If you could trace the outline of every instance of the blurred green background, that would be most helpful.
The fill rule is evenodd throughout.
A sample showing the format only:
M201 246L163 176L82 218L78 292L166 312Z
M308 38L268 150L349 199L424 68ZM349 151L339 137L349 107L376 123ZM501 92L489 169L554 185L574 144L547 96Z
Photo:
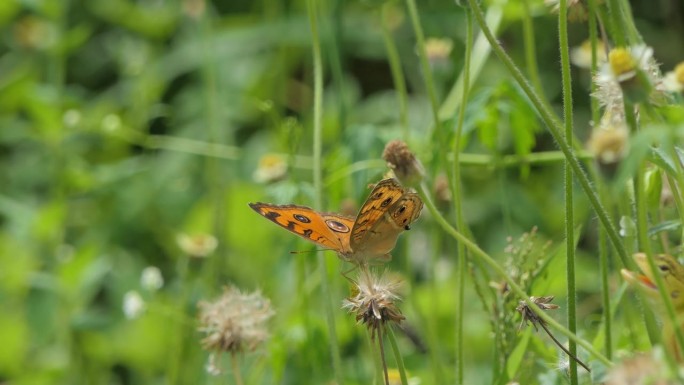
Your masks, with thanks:
M201 349L196 320L197 301L215 298L228 283L247 291L260 289L277 312L270 324L271 339L255 352L245 354L240 362L247 384L331 384L332 376L318 258L327 258L345 378L351 384L368 384L375 376L366 334L338 305L348 293L348 282L337 273L349 269L330 253L289 254L293 250L311 250L310 246L255 215L246 204L255 201L312 205L312 58L310 25L305 1L177 0L7 0L0 1L0 358L0 384L155 384L230 383L230 376L214 378L205 372L208 354ZM426 166L428 183L435 183L446 170L434 154L442 144L432 133L432 117L416 50L416 40L403 2L329 0L319 2L325 80L323 147L324 211L355 211L368 193L366 186L380 179L386 170L380 156L387 141L403 137ZM562 163L500 167L487 161L463 166L464 215L479 245L505 263L507 239L537 227L538 245L550 238L547 273L535 282L535 295L564 295L564 274L553 274L564 232ZM407 284L402 310L428 351L400 336L400 344L409 373L423 384L451 383L454 372L454 271L456 243L444 235L426 212L401 241L388 268L401 274ZM502 157L556 149L527 100L497 59L490 57L476 76L465 122L465 153L499 161ZM493 17L499 14L499 40L519 64L524 66L523 15L531 15L541 81L547 98L561 111L557 18L541 0L483 2ZM463 66L465 15L453 1L431 0L418 3L424 35L445 40L453 47L430 61L439 101L446 100ZM677 0L631 2L638 28L666 71L684 58L684 6ZM466 316L466 383L491 383L495 375L490 316L470 281ZM579 243L580 336L593 338L600 316L595 231ZM563 383L561 372L554 367L558 352L546 339L533 337L534 353L526 356L529 383ZM408 116L402 121L383 37L383 23L395 44L408 86ZM589 133L589 71L573 67L577 137L584 141ZM577 193L577 222L590 229L596 224L582 193ZM142 270L150 265L159 268L165 284L157 290L140 281ZM137 293L145 311L128 316L123 307L126 293ZM588 37L586 22L570 24L570 44L576 46ZM202 258L181 242L188 237L200 247L218 241ZM453 132L455 107L444 123ZM448 212L451 202L443 199L442 208ZM230 374L229 363L219 363Z

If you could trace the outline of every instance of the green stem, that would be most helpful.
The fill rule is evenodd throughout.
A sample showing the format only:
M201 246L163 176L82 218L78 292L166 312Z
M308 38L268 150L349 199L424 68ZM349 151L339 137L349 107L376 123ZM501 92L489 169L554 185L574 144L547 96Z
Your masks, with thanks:
M610 298L609 271L609 254L607 244L607 237L605 228L598 228L599 236L598 246L599 252L601 284L604 324L605 351L607 358L612 359L612 316ZM591 47L591 74L596 73L598 68L598 32L597 25L598 21L596 0L588 0L589 18L588 22L589 28L589 36ZM600 119L600 113L599 104L597 98L591 97L591 105L592 119L594 127L598 126ZM604 184L600 180L598 174L594 172L593 175L597 185L597 189L599 197L603 203L608 202L607 197L607 192ZM591 93L594 94L597 88L596 83L591 81Z
M617 251L623 265L632 267L632 263L628 258L625 248L616 229L599 199L570 145L564 139L562 133L562 127L554 120L552 111L547 108L509 56L505 52L486 25L483 16L482 11L477 0L468 0L474 15L482 31L487 37L493 49L537 109L555 141L560 148L567 160L600 221L605 228L612 243Z
M401 381L402 385L408 385L408 381L402 357L398 347L394 333L391 327L385 327L386 335L390 343L395 359L400 376Z
M613 40L618 47L623 47L627 45L627 41L624 35L625 29L621 13L620 0L609 0L607 5L608 5L612 27L611 31Z
M388 2L382 5L380 13L380 21L382 28L384 44L387 52L388 60L392 76L394 87L397 93L397 97L399 106L399 120L402 127L402 134L404 141L408 141L409 137L407 104L408 97L405 78L401 65L399 54L390 29L388 25L388 11L394 7L392 3Z
M431 70L425 47L425 40L416 5L415 0L406 0L406 2L413 29L416 36L418 52L422 71L431 107L434 123L435 136L440 144L440 154L444 154L443 147L445 142L444 134L440 128L439 109L438 101Z
M567 322L570 332L575 334L577 329L576 300L575 253L574 226L573 177L572 170L567 160L564 165L565 211L566 255L567 303ZM562 86L565 126L565 139L570 147L572 146L573 128L572 84L571 80L567 24L567 0L560 0L559 9L559 43L561 62ZM577 362L573 358L569 362L569 373L571 385L577 385L578 381ZM568 344L569 356L577 357L577 346L572 340Z
M470 87L479 74L490 55L491 51L491 46L488 42L486 36L480 32L473 45L470 64L471 70L471 77L468 83L464 82L463 73L462 73L445 98L439 111L439 116L442 121L449 119L455 114L462 101L463 88L466 84ZM495 2L487 9L486 22L492 31L497 31L503 18L503 6Z
M459 242L457 247L458 265L458 283L456 289L456 322L455 326L456 344L456 385L463 384L464 374L464 345L463 336L464 314L466 267L466 250L463 244ZM462 200L460 160L460 153L462 140L464 120L468 98L469 87L464 85L457 123L453 149L452 178L451 182L457 230L465 231L465 224L462 207ZM466 35L464 65L462 76L466 85L470 84L470 63L471 59L474 29L471 11L466 8Z
M243 385L243 382L237 358L237 354L235 352L231 352L230 356L231 358L231 364L233 373L233 377L235 380L235 384L238 385Z
M544 94L543 88L537 64L536 49L537 46L535 40L534 29L532 21L532 14L530 8L530 0L523 0L522 2L524 11L522 16L523 32L524 40L525 62L528 75L537 92L543 100L547 100Z
M506 282L513 293L527 304L535 313L541 319L554 329L558 331L583 348L590 354L607 366L612 366L612 362L594 348L592 344L578 337L549 316L536 305L523 290L506 272L494 259L481 249L472 241L452 227L437 209L430 197L428 189L423 182L420 186L419 192L426 206L430 212L433 218L442 228L446 232L458 241L463 243L470 253L488 265Z
M307 0L307 6L312 36L314 83L313 153L313 165L314 203L315 207L322 207L322 127L323 69L322 65L320 39L318 34L316 0ZM318 259L320 263L319 268L321 272L321 286L329 335L330 349L332 358L333 374L337 384L344 385L341 367L341 357L338 345L335 321L329 284L327 257L323 256Z

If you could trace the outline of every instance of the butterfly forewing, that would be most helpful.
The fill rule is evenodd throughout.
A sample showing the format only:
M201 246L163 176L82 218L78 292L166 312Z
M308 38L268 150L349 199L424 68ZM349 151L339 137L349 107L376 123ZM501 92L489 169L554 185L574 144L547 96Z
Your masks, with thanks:
M306 206L290 205L277 205L257 202L249 204L251 208L261 215L285 229L300 236L314 243L343 254L350 254L349 238L354 221L351 218L335 214L320 213Z

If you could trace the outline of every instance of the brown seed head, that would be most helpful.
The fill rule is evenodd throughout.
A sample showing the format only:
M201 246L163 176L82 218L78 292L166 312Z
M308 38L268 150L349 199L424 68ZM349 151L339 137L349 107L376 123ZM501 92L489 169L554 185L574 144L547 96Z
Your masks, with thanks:
M383 159L388 163L388 167L391 168L399 181L406 185L413 185L418 183L423 179L425 172L421 163L410 150L406 143L400 140L395 140L388 142L383 152Z

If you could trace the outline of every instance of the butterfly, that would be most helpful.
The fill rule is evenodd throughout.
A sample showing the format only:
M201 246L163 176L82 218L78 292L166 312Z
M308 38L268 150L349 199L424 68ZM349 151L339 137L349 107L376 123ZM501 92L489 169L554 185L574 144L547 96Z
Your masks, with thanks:
M333 213L322 213L305 206L293 205L278 205L258 202L248 204L251 208L264 217L284 228L324 248L336 251L343 260L358 264L365 264L369 261L388 261L392 258L389 253L395 246L399 235L404 231L410 229L410 225L419 217L424 203L416 193L403 187L393 177L381 181L376 184L355 218Z

